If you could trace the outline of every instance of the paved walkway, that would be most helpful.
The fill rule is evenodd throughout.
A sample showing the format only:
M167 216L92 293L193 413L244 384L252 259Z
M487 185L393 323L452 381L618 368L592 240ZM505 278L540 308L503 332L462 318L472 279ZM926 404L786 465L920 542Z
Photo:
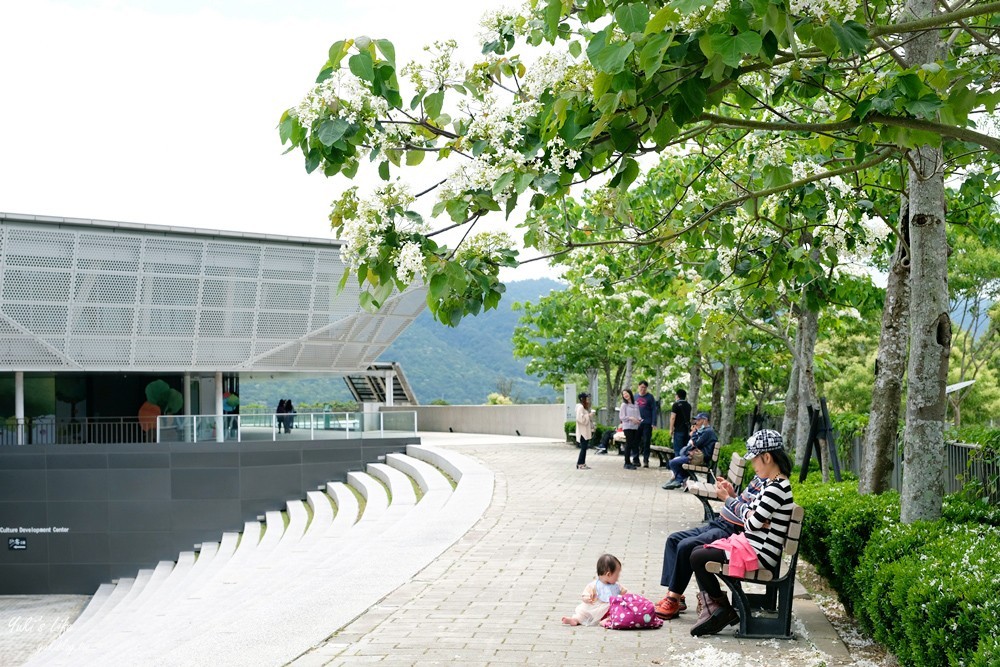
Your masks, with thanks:
M684 493L659 489L668 473L655 468L626 471L620 457L588 455L589 472L575 470L576 451L570 444L527 438L449 434L422 434L426 443L455 448L481 461L497 475L492 504L480 522L431 566L323 644L292 663L297 667L320 665L549 665L674 664L685 667L851 665L849 653L826 619L810 600L795 601L797 641L735 639L732 629L703 640L689 635L695 616L693 608L659 629L639 632L563 626L559 619L573 610L585 585L594 577L597 557L606 550L623 560L621 584L656 601L665 593L659 583L664 541L670 532L696 524L703 513L699 501ZM694 598L693 583L687 598Z
M813 667L851 664L849 654L823 615L809 599L795 601L797 640L735 640L731 628L712 638L695 639L688 634L695 617L693 609L658 630L623 632L561 625L560 618L573 611L583 587L593 578L596 559L607 550L623 560L622 584L657 601L665 591L659 584L663 544L668 533L697 523L702 514L699 502L687 494L659 489L667 473L656 468L624 471L621 457L589 455L590 471L575 470L576 450L567 443L531 438L430 433L421 435L427 444L454 448L481 461L496 474L492 503L477 524L414 578L292 663L297 667L320 665L549 665L674 664L685 667L749 666L754 667ZM52 638L16 629L12 598L0 598L0 665L18 665ZM44 628L76 617L65 606L57 607L54 595L47 611L33 606L31 615ZM345 585L350 585L350 573L345 571Z

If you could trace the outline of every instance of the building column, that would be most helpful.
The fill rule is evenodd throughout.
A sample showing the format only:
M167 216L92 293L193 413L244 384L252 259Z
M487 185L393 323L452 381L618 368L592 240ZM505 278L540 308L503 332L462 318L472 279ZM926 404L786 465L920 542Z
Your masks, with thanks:
M184 401L183 413L186 417L192 415L191 396L191 382L192 380L190 372L185 372L183 376L183 403Z
M223 411L223 373L220 371L215 373L215 407L216 431L216 442L224 442L225 437Z
M24 388L24 375L23 371L16 371L14 375L15 379L15 411L16 433L16 444L21 445L26 444L26 435Z
M386 389L386 399L385 403L388 408L394 405L394 371L386 371L385 383Z

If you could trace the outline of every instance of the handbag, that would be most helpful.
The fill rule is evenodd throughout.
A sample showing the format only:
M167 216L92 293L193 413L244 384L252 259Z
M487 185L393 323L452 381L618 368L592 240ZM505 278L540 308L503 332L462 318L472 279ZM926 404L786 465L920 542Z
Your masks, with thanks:
M689 454L690 464L699 466L704 465L704 452L698 448L694 448Z

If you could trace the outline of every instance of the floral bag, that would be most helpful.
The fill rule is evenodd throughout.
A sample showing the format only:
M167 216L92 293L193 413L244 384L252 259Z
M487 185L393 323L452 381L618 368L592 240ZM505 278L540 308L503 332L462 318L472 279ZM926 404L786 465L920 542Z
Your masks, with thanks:
M630 593L620 596L612 596L609 601L609 607L608 614L602 622L602 626L608 629L641 629L658 628L662 626L662 620L656 616L653 603L641 595Z

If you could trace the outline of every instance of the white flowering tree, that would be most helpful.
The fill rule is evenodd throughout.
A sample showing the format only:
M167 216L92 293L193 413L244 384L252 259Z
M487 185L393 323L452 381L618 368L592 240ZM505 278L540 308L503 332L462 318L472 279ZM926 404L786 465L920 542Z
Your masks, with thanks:
M921 295L911 314L903 517L907 521L938 516L944 484L937 474L926 484L928 468L939 467L950 329L948 318L943 183L952 156L987 152L972 159L991 162L1000 151L1000 141L974 128L973 114L996 105L997 50L992 34L998 3L972 3L955 8L925 0L858 4L855 0L761 0L704 4L702 0L677 0L667 5L620 0L530 0L523 12L502 12L487 17L483 62L460 68L451 57L452 44L439 44L429 63L397 69L395 49L388 42L361 38L334 43L311 95L281 118L281 139L304 154L307 170L352 177L367 164L387 183L367 196L350 190L334 205L334 229L350 241L344 255L368 289L362 303L372 309L411 278L429 284L429 307L446 324L496 305L503 290L497 271L518 261L511 237L493 234L474 242L480 221L489 214L513 212L521 203L538 209L568 193L575 183L601 178L623 193L640 174L643 154L673 150L716 156L710 147L729 147L745 158L752 180L742 180L737 193L693 197L684 189L662 204L662 223L640 242L651 245L669 244L685 229L715 227L734 207L755 208L764 198L834 176L859 174L898 155L906 159L911 289ZM753 155L739 146L747 132L762 132L766 143L796 144L812 156L819 173L796 176L789 161L754 168ZM538 217L520 231L526 245L554 254L589 242L582 230ZM433 177L416 187L396 180L407 165ZM441 245L438 236L454 225L465 229L455 248ZM614 207L602 224L622 226L626 211ZM451 166L444 171L427 167L426 153Z
M652 297L634 286L623 283L607 294L601 285L600 278L609 276L609 268L594 257L578 256L574 266L567 271L568 288L542 297L535 303L517 304L523 315L512 339L516 356L529 359L526 371L542 377L542 383L560 387L567 376L577 375L589 368L598 369L605 387L606 406L611 415L620 402L619 395L631 360L637 370L645 372L658 368L667 346L665 322L669 305L664 299Z

